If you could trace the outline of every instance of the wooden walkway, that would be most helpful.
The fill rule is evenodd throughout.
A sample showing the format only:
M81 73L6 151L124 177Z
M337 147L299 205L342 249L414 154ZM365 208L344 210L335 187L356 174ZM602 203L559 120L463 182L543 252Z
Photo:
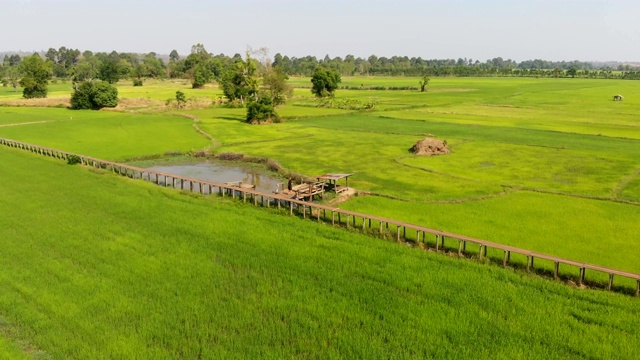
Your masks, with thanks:
M460 256L470 254L466 247L472 243L477 249L477 257L481 259L487 256L487 250L492 249L502 252L502 265L506 267L510 263L512 255L517 254L526 258L526 270L534 269L534 260L543 260L553 263L553 275L556 280L560 277L560 265L579 269L577 281L578 285L584 285L587 271L606 274L609 278L606 288L610 291L614 289L614 276L636 280L635 295L640 297L640 274L614 269L592 264L570 260L546 254L434 229L412 224L314 203L301 200L288 194L263 193L250 187L239 186L235 183L224 184L204 181L158 171L131 166L39 146L13 140L0 138L1 145L33 152L42 155L65 160L72 156L78 156L84 165L105 169L124 176L146 180L161 186L182 189L207 195L216 194L223 197L228 196L250 202L256 205L289 209L290 215L299 214L304 218L308 217L338 225L368 229L375 229L381 233L392 234L399 241L411 241L434 247L436 251L443 250L457 251Z

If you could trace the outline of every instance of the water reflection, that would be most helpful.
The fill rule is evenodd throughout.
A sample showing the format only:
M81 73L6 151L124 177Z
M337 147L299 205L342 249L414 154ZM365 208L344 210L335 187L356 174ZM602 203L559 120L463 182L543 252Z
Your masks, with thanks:
M238 166L222 164L217 162L215 163L207 161L202 163L183 165L170 165L146 167L149 169L191 178L205 181L221 183L236 181L241 181L247 184L255 184L257 190L264 192L273 192L282 180L268 175L262 174L256 171Z

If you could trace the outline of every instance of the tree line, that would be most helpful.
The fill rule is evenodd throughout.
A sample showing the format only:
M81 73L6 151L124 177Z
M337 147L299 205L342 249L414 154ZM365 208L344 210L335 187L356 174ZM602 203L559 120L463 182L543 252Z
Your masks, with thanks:
M640 79L640 67L624 64L614 67L607 65L596 66L592 63L576 61L564 61L556 62L538 59L518 62L499 57L482 61L464 58L454 59L426 59L404 56L378 57L374 55L364 58L348 55L343 58L326 56L319 59L314 56L291 57L278 53L273 57L272 66L291 76L311 76L317 66L335 70L342 76L428 76L432 77L445 76L465 77L492 76L537 77L563 77ZM150 78L189 78L194 88L199 88L210 82L223 78L230 79L234 76L228 68L235 67L235 71L243 71L237 66L244 56L237 54L230 56L222 54L214 55L206 51L202 44L195 44L190 53L183 57L174 49L168 56L162 56L152 52L146 54L84 51L62 47L58 49L50 48L41 55L52 78L71 79L76 82L89 81L97 79L113 83L121 79L132 79L136 85L142 85L144 80ZM3 85L17 88L21 77L19 64L26 58L16 54L5 54L0 69L0 78Z
M147 79L177 78L189 79L193 88L201 88L210 83L217 82L228 101L227 106L248 107L247 121L279 121L275 108L284 103L292 92L287 82L289 76L311 76L311 90L317 97L332 97L342 76L366 75L389 76L413 76L422 78L420 85L423 92L430 77L447 76L465 77L470 76L560 77L640 79L640 68L629 65L620 65L615 69L607 65L597 67L593 63L574 61L553 62L542 60L530 60L519 62L499 57L483 61L468 59L438 59L426 60L419 57L394 56L389 58L372 55L365 59L348 54L345 58L324 56L321 60L313 56L297 58L277 53L271 60L267 49L248 50L244 56L237 54L231 56L209 53L202 44L195 44L187 56L182 56L174 49L167 57L151 52L146 54L84 51L62 47L31 55L5 54L0 67L0 76L3 86L22 87L24 98L46 97L48 84L50 80L67 79L72 81L74 92L70 102L74 108L98 108L117 105L117 90L111 85L123 79L131 80L134 86L142 86ZM178 106L184 105L183 95L175 94Z

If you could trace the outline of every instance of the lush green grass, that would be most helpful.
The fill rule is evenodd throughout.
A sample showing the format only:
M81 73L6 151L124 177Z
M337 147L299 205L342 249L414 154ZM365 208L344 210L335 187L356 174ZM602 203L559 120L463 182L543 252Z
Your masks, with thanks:
M637 226L640 222L640 207L617 203L528 192L515 192L509 194L479 201L445 204L438 203L426 204L409 203L377 197L358 197L351 201L341 205L342 208L351 209L386 217L394 217L399 213L409 221L427 226L532 250L556 255L576 260L594 263L640 273L640 253L635 242L629 240L637 237ZM585 231L585 222L588 218L588 231Z
M108 112L72 112L62 109L34 109L0 108L0 125L42 120L56 120L48 123L0 128L2 136L110 159L122 159L138 155L162 153L169 150L188 150L211 146L215 152L231 151L272 158L289 170L311 176L331 172L355 173L349 183L356 188L385 197L362 197L343 206L354 209L516 245L580 260L637 271L633 256L610 257L599 254L607 230L633 238L637 232L637 205L640 201L640 161L637 155L640 144L638 88L636 82L574 79L433 78L428 92L339 90L336 99L377 100L378 109L370 113L317 107L308 89L296 89L294 100L278 110L287 120L284 124L253 126L242 123L246 110L221 107L186 111L200 119L198 126L213 137L211 143L193 130L189 120L171 116L119 114ZM120 83L121 94L160 100L171 96L177 88L188 88L187 82L151 81L140 88ZM437 157L416 157L407 152L411 145L428 134L449 141L453 154ZM348 86L411 86L414 78L344 78ZM585 209L572 215L571 226L562 226L565 220L555 212L558 202L565 204L560 208ZM614 204L606 209L611 217L605 221L595 204L602 204L601 200L624 201L636 204ZM449 206L455 206L456 213L471 214L481 205L483 211L467 220L450 214ZM436 213L456 219L448 222L416 216L425 213ZM539 215L529 216L526 211L515 218L510 216L509 206L517 206ZM571 239L560 248L540 239L549 237ZM620 92L627 97L624 102L612 102L609 96ZM215 97L215 86L193 92ZM309 79L294 78L291 83L302 87ZM626 249L632 254L640 250L632 241ZM519 228L503 225L517 223ZM451 226L464 221L465 226Z
M1 258L0 277L0 318L14 330L8 335L0 331L0 342L14 355L14 344L31 343L30 350L56 358L84 359L89 358L428 358L633 358L640 350L638 299L624 295L577 289L502 268L460 260L414 249L233 202L207 199L88 169L4 147L0 151L0 172L4 174L0 195Z
M0 107L0 123L44 122L34 124L5 127L0 127L0 136L81 154L107 159L118 160L141 155L161 154L167 151L187 151L208 146L209 142L205 137L195 132L190 119L178 116L134 114L104 111L76 111L64 109L47 109Z
M176 90L184 93L187 98L206 98L210 100L215 100L224 95L220 89L214 85L208 85L202 89L192 89L191 84L188 80L149 80L145 81L143 86L134 87L131 82L122 80L118 84L119 96L125 98L146 99L152 99L164 101L168 99L175 99Z
M640 106L633 95L622 102L611 102L610 94L639 94L636 82L620 81L553 79L433 79L427 94L408 91L339 91L337 96L366 100L374 96L379 99L379 111L346 115L318 116L271 126L252 127L218 115L218 109L196 113L202 120L201 127L214 136L217 151L234 151L274 158L287 168L310 176L327 172L356 173L349 183L358 189L370 191L388 198L361 197L344 205L350 209L377 214L589 262L637 271L637 259L630 254L640 252L636 244L625 240L636 237L640 199L639 120ZM406 151L414 142L428 134L449 141L453 154L437 157L415 157ZM346 81L362 81L373 86L380 78L360 78ZM292 103L309 103L309 98L300 97ZM603 202L603 200L632 202L636 205ZM570 239L560 244L545 239ZM389 86L400 80L387 78ZM528 191L519 195L520 188ZM515 192L509 196L498 195Z

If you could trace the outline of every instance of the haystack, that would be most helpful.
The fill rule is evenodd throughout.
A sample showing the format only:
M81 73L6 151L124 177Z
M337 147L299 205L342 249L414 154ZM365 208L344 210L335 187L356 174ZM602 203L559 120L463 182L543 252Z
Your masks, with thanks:
M447 154L450 153L446 140L442 141L437 139L430 138L426 138L419 141L408 150L417 155L426 155L426 156Z

